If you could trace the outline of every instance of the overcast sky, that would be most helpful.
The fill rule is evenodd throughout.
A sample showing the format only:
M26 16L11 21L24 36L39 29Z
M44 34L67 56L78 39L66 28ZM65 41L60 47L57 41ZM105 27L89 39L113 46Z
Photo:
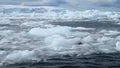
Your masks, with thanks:
M119 6L120 8L120 0L0 0L0 4L3 5L21 5L25 4L23 5L37 6L42 6L40 5L49 6L55 6L69 9L80 10L96 9L99 10L115 10L119 11L120 10Z

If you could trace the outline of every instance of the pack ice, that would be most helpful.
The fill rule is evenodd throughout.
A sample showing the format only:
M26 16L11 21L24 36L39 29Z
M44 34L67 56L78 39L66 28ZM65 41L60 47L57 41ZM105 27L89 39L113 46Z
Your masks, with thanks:
M108 11L91 10L81 11L75 11L54 7L45 6L39 7L19 6L11 6L1 5L0 8L0 65L12 64L16 63L29 62L33 62L46 61L50 58L55 56L59 56L61 57L65 55L74 56L88 55L96 53L113 53L120 52L120 33L119 29L112 29L110 30L98 28L89 27L91 28L85 27L77 27L65 26L55 25L50 22L69 22L67 23L78 21L78 22L85 21L90 21L90 22L94 21L98 22L98 21L103 24L107 22L107 24L111 23L113 25L117 25L120 21L120 12ZM104 23L102 22L100 21L104 21ZM109 27L112 28L114 27Z

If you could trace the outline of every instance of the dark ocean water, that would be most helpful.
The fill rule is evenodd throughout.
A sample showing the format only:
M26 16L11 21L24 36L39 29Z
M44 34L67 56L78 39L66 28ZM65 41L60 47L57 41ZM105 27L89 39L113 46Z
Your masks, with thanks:
M67 56L67 55L61 58L60 57L56 57L46 60L48 61L43 61L34 63L28 62L30 63L20 63L8 65L1 67L2 68L119 68L120 66L120 53L112 53L104 54L100 53L102 54L95 54L83 56L75 57L77 56Z
M77 27L81 27L92 28L96 28L98 30L104 29L109 30L116 30L120 31L120 25L116 24L118 22L110 21L83 21L79 22L80 21L76 22L52 22L52 24L57 25L66 26Z

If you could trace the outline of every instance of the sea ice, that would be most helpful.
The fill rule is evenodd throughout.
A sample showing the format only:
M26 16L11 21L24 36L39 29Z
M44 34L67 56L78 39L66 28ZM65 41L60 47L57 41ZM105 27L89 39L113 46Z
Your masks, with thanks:
M19 62L23 62L31 60L36 60L36 56L35 51L30 51L26 50L24 51L15 51L7 55L3 61L4 62L15 63Z
M88 28L82 27L78 27L73 29L82 30L95 30L95 28Z
M81 40L80 38L66 38L62 36L58 35L54 35L46 38L45 38L44 42L46 46L50 47L51 49L58 50L70 49L74 46L72 45L79 45L80 42L82 45Z
M58 34L59 35L61 35L66 36L71 34L71 27L64 27L56 26L58 27L48 28L34 28L29 31L28 34L37 36L41 37L45 37Z
M109 11L104 11L94 10L78 11L73 11L60 8L56 7L58 8L54 7L46 6L36 7L20 6L11 6L11 8L8 4L8 6L3 5L5 6L1 6L0 11L1 9L0 13L0 17L15 18L19 18L17 19L22 18L27 18L25 17L29 18L33 18L37 19L35 18L43 19L58 20L70 21L81 20L108 20L115 21L119 21L120 14L119 12Z
M115 39L119 41L120 41L120 36L117 36Z
M40 57L47 59L47 57L50 58L52 58L48 56L65 55L86 55L96 53L109 53L116 52L120 51L120 35L119 37L120 32L119 31L111 30L103 30L99 29L99 27L96 29L97 28L74 27L62 26L54 25L51 23L55 21L58 22L66 22L73 21L71 22L77 21L79 22L84 21L105 21L103 20L112 21L112 25L114 22L115 21L120 21L120 12L104 11L93 10L79 11L73 11L51 7L29 7L21 6L23 7L17 6L12 6L6 7L0 6L0 25L1 23L0 32L0 66L2 62L3 64L7 62L9 63L24 62L30 62L35 60L36 61L40 59L42 58ZM116 25L120 23L119 22L115 22ZM17 28L19 28L20 29L14 29ZM75 22L76 25L77 22ZM102 22L97 22L100 23ZM14 27L12 26L15 26L15 28Z
M83 41L87 43L91 43L94 42L94 38L91 36L86 36L88 37L84 37L83 40Z
M120 51L120 41L117 41L116 44L116 50Z

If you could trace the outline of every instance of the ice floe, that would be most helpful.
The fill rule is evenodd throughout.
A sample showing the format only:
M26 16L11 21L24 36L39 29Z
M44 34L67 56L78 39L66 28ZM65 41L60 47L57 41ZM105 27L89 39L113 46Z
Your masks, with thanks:
M57 26L59 27L47 28L35 28L31 29L28 33L32 35L35 35L40 37L44 37L53 35L57 34L61 35L65 35L66 36L71 34L71 27L61 27Z

